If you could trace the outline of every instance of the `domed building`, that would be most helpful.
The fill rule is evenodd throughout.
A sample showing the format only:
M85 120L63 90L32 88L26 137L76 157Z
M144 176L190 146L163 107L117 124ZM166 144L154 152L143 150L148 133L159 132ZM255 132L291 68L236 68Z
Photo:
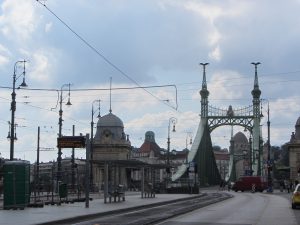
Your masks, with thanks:
M126 186L127 182L126 169L119 167L117 162L123 160L129 159L131 148L131 144L129 140L129 136L125 134L124 130L124 126L122 120L111 112L111 109L108 114L100 117L97 123L97 128L96 133L93 139L92 157L92 161L98 163L93 163L92 167L93 181L93 185L100 188L104 181L104 168L100 162L104 163L109 162L111 166L115 161L115 166L109 169L108 182L114 185L122 184Z
M289 157L290 173L290 179L293 180L299 180L300 164L300 117L299 117L296 122L295 127L295 132L292 132L291 138L289 143L288 144Z
M155 141L155 135L153 131L147 131L145 134L145 138L144 142L141 146L138 152L140 155L141 156L140 159L142 159L146 157L148 159L147 162L152 163L157 163L159 159L163 158L162 155L164 156L164 152L163 151L158 145Z
M247 153L249 153L250 148L248 140L244 133L240 132L237 132L233 137L234 148L235 162L236 178L238 178L241 176L245 175L245 171L249 169L249 161Z

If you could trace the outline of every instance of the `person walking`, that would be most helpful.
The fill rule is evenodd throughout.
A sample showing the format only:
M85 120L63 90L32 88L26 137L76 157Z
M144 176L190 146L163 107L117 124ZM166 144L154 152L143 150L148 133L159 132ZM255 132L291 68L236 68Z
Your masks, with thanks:
M288 193L290 193L290 181L288 180L284 180L285 184L284 184L286 188Z

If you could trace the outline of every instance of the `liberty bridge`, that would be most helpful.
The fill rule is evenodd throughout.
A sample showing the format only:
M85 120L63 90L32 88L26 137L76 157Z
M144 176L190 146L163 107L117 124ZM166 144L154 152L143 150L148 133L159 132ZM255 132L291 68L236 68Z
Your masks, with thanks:
M198 175L197 180L200 185L212 185L219 184L221 180L221 177L215 160L211 138L212 131L222 126L240 126L249 131L252 138L250 145L250 171L251 175L262 175L262 163L263 157L262 150L262 137L260 125L262 115L261 112L261 91L259 87L257 67L260 63L251 63L255 66L254 85L252 92L252 105L235 109L230 104L227 110L209 105L208 97L209 93L206 80L206 67L209 63L199 63L203 68L202 88L199 93L201 97L201 118L195 138L188 156L187 163L182 164L172 176L172 181L177 181L184 177L191 163L196 165ZM235 157L233 144L231 140L229 167L229 171L225 179L227 181L236 181L235 166Z

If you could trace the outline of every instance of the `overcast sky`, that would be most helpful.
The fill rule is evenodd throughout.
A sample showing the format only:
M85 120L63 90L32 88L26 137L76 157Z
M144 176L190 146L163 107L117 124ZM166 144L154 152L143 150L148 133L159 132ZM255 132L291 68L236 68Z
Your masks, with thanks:
M200 91L202 80L202 69L198 63L210 62L207 68L207 81L210 105L226 109L231 105L236 108L252 105L252 92L254 80L254 67L250 62L262 62L258 67L259 83L263 98L268 99L270 106L271 136L271 144L279 146L289 141L300 112L300 67L299 63L300 53L300 0L285 1L251 0L198 1L194 0L71 0L60 1L56 0L39 1L33 0L0 0L0 148L1 156L9 159L9 142L6 138L9 130L11 90L15 63L19 60L26 59L26 81L29 90L17 90L17 102L16 119L18 140L15 144L15 157L32 161L36 161L37 137L38 126L41 127L41 148L48 148L53 151L43 151L40 155L41 161L56 160L57 156L56 141L58 130L58 92L64 84L71 83L71 106L67 108L68 92L64 86L62 93L63 99L63 135L72 135L72 125L75 125L75 133L90 133L92 101L101 99L101 116L109 112L109 97L110 77L112 81L112 112L124 122L125 133L130 135L132 146L139 147L143 143L145 132L149 130L155 132L157 143L163 148L167 148L168 122L171 117L177 117L176 132L171 134L171 148L181 150L186 147L187 131L195 136L200 119ZM230 127L215 129L212 134L212 143L228 149L230 137ZM267 142L267 105L263 103L262 136ZM158 86L160 87L120 90L114 88L143 87ZM72 151L64 148L63 157L70 157ZM84 157L84 150L77 149L75 154L79 157ZM19 66L15 68L18 77L23 70ZM234 133L244 130L239 127L234 127ZM22 81L22 75L16 82L17 87ZM102 90L86 91L81 89L106 89Z

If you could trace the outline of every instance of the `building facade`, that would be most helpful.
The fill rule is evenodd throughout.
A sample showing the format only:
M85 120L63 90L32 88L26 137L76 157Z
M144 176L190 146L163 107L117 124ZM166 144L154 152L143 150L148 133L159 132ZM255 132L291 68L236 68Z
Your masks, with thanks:
M299 182L300 174L300 131L300 117L299 117L295 125L295 132L292 132L291 138L289 143L287 144L289 153L289 157L290 173L290 179L293 180L298 180Z
M244 133L240 132L238 132L233 136L234 148L234 160L235 166L236 178L239 178L240 176L244 176L247 170L248 171L250 168L250 148L248 140Z
M129 135L126 135L124 131L124 126L122 120L111 112L111 109L108 114L100 117L97 123L97 128L96 133L93 139L92 158L93 158L92 169L92 180L93 186L102 189L104 183L105 173L103 165L95 162L105 162L109 163L113 162L117 163L117 164L109 169L108 180L109 184L115 186L121 184L127 187L128 183L128 179L125 167L119 167L117 161L127 160L130 158L131 146L129 139Z
M214 151L215 161L216 159L216 164L217 166L222 179L225 180L227 173L228 175L229 169L229 161L230 157L229 153L227 149L225 149L218 151Z

